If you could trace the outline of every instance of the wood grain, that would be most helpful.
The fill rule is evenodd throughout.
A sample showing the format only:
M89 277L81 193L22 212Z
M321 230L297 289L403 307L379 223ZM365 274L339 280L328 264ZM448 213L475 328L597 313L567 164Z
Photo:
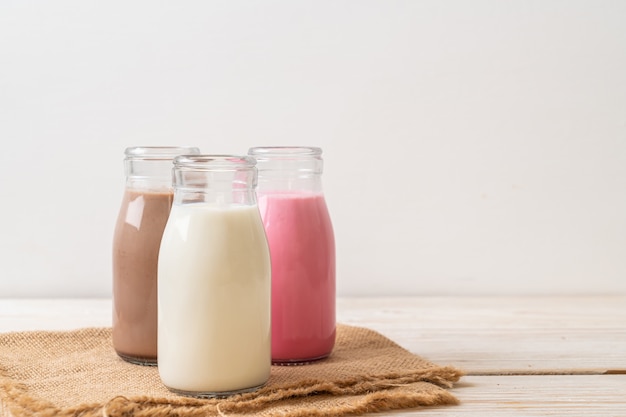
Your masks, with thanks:
M396 415L409 416L425 415L434 416L549 416L580 416L591 417L626 416L626 375L568 375L494 376L467 376L452 391L460 401L460 405L453 407L444 407L436 409L403 411Z
M406 348L435 362L456 365L472 375L509 374L588 374L621 373L626 372L626 296L607 297L448 297L340 299L338 319L344 323L367 326L381 332Z

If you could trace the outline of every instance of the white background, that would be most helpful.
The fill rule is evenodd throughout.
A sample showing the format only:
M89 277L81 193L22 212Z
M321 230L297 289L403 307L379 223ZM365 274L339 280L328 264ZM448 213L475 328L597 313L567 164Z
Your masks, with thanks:
M192 144L209 153L244 153L254 145L312 145L324 148L325 164L324 185L337 239L338 295L449 294L537 294L626 293L626 1L355 0L199 1L0 1L0 171L2 199L0 222L0 296L110 296L112 235L123 188L122 154L126 146Z

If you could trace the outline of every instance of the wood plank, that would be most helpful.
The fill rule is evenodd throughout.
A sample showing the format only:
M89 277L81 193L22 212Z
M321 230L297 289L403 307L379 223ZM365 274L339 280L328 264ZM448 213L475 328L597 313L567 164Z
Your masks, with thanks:
M500 416L504 417L513 416L533 417L538 416L566 416L607 417L626 416L626 375L568 375L494 376L466 376L451 390L461 402L456 406L405 410L387 414L395 416L460 416L467 417Z
M100 327L111 326L112 320L112 309L111 299L0 299L0 332L36 330L67 330L85 327Z
M457 366L474 375L504 374L594 374L626 372L626 296L604 296L600 297L421 297L391 298L347 298L338 300L338 320L343 323L365 326L379 331L409 350L437 363Z

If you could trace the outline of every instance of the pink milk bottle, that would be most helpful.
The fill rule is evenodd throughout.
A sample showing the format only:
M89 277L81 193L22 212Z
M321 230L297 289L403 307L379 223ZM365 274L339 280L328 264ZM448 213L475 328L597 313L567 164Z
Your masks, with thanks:
M306 363L327 357L332 351L335 341L336 320L335 315L335 249L334 234L321 183L321 175L323 170L322 149L314 147L257 147L249 149L249 155L257 159L258 177L257 197L270 249L272 272L272 363L277 364L291 364Z

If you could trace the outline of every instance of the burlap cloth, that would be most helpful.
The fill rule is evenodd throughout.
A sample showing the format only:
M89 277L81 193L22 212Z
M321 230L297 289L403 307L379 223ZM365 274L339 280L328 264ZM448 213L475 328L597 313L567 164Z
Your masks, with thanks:
M198 399L174 395L161 384L156 367L145 367L126 363L113 352L110 328L92 328L61 332L34 331L0 334L0 413L10 416L106 416L234 416L247 415L314 416L331 415L336 416L424 406L456 404L456 398L446 390L462 376L456 368L439 366L409 352L377 332L359 327L338 325L336 348L328 359L305 366L272 366L270 381L258 391L222 399Z

